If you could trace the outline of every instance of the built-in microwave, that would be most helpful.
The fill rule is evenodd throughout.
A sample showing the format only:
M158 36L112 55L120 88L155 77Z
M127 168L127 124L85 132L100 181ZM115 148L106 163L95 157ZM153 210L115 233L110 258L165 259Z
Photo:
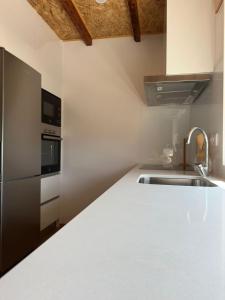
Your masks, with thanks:
M42 123L44 123L55 126L60 127L61 127L61 99L58 97L43 89L42 90Z
M42 136L42 151L41 164L41 168L42 174L46 174L58 172L60 171L61 150L61 137L56 135L47 134L43 133Z

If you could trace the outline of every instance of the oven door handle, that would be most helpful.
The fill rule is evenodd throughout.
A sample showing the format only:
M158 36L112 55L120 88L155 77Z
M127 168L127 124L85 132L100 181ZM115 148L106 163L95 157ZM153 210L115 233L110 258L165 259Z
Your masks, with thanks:
M42 139L47 140L53 140L60 141L63 139L61 137L57 136L47 135L43 134L42 137Z

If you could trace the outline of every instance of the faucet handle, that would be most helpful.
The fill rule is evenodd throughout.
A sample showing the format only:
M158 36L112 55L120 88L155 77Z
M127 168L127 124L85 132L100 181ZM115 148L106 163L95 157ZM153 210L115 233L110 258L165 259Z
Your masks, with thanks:
M201 164L194 164L194 170L198 172L201 176L206 177L207 175L207 171L205 167Z

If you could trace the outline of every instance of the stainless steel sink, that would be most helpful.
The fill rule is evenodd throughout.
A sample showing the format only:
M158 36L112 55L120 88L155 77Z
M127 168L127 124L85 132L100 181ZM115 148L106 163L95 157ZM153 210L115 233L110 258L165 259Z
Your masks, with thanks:
M167 185L183 186L187 186L206 187L216 187L217 185L204 178L200 177L181 178L163 177L157 177L145 176L141 176L138 181L138 183L145 184Z

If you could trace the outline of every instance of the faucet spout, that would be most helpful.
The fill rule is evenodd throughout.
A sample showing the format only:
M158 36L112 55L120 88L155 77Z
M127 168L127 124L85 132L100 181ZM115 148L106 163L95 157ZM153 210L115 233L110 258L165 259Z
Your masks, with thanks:
M202 166L202 164L198 164L194 166L198 169L198 170L201 175L205 177L208 175L209 167L209 144L208 137L206 133L202 128L198 127L193 127L190 131L188 135L187 141L186 144L190 144L192 136L195 131L199 131L203 134L205 142L205 162Z

